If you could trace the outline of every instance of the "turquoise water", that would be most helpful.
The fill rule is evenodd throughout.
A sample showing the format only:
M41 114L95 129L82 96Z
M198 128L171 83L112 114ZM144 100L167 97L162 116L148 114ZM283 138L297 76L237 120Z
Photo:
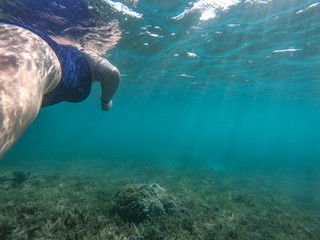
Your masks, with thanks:
M262 1L212 0L189 1L183 0L147 0L114 2L109 0L72 1L0 0L0 17L10 16L29 24L34 24L47 34L58 34L73 31L75 38L102 22L112 22L121 33L121 38L111 41L113 46L104 56L121 71L121 85L113 100L113 107L108 113L100 110L100 84L94 83L89 98L80 103L62 103L42 109L33 124L0 162L0 234L7 234L7 239L13 239L17 236L38 236L39 238L100 239L149 239L154 229L162 231L163 236L157 239L319 239L320 200L320 3L315 0L266 0ZM158 219L135 226L120 221L112 209L116 194L124 185L132 183L156 183L178 198L187 210L178 217ZM18 188L10 188L4 183L10 173L1 177L3 172L17 169L31 172L29 179ZM75 226L68 226L70 215L79 224ZM167 223L165 230L160 227L158 221ZM92 217L83 220L79 213ZM34 12L25 11L36 5Z
M111 156L140 156L152 161L159 161L174 164L185 161L189 163L229 167L266 166L318 166L320 157L320 44L320 4L315 1L250 1L239 3L240 1L216 1L226 8L215 8L204 2L199 9L186 1L167 2L163 1L141 1L135 6L124 1L131 9L131 13L142 14L142 18L120 12L103 2L90 2L95 7L100 7L100 11L111 12L111 16L118 21L122 35L117 45L107 53L107 58L120 70L122 77L121 85L114 99L114 108L109 113L101 112L99 104L99 86L95 85L89 98L84 102L77 104L64 103L41 110L38 118L5 158L59 158L63 156L90 158L97 157L107 159ZM203 12L208 9L216 15L207 20L201 20Z

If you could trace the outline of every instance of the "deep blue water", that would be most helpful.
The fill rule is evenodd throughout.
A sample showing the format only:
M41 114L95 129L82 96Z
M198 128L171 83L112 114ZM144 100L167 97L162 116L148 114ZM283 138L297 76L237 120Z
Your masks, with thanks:
M215 8L205 2L200 9L194 9L189 1L141 0L135 6L127 1L123 1L136 15L119 12L103 1L91 1L89 9L93 9L96 15L91 15L83 5L67 6L68 1L55 1L60 7L56 13L78 26L85 18L96 19L99 12L100 17L117 20L122 34L118 44L105 55L120 70L122 77L121 85L114 99L114 108L109 112L101 112L99 103L100 89L96 83L90 96L86 101L77 104L65 103L42 109L37 119L2 161L40 159L45 163L46 159L55 159L63 161L74 158L100 158L106 161L111 158L134 158L164 163L230 167L276 166L315 167L320 164L320 3L315 0L301 1L296 0L266 1L236 1L227 8ZM82 11L80 15L64 15L66 9L77 6ZM204 11L212 9L212 18L205 20ZM211 1L221 5L225 1ZM63 31L55 25L54 31ZM88 21L85 26L91 26L92 22ZM75 20L79 16L83 18Z

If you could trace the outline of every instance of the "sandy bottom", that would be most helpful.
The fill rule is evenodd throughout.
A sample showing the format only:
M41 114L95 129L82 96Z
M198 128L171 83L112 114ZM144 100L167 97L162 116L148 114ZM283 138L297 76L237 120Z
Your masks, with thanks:
M123 160L70 160L42 163L35 161L22 164L13 161L0 163L0 175L7 176L10 171L20 170L27 174L27 179L20 184L10 185L4 177L0 178L0 239L146 239L150 240L171 239L267 239L278 240L291 239L320 239L320 169L303 170L299 169L259 169L228 171L219 171L215 169L197 168L190 166L172 166L156 164L147 161ZM180 211L147 219L141 223L130 223L120 218L114 210L116 193L128 184L139 184L141 183L151 184L156 183L177 199L182 207Z

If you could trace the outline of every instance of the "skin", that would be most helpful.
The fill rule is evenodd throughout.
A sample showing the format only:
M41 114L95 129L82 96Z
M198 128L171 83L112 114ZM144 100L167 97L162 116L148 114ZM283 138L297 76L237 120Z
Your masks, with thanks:
M46 42L36 35L29 31L13 25L0 23L0 28L0 158L2 158L5 154L21 136L34 120L38 114L41 107L42 97L57 86L61 78L61 68L60 63L56 55ZM120 75L118 69L105 59L90 51L84 50L82 52L88 63L92 74L93 82L100 82L102 91L102 96L101 104L102 110L107 111L111 109L112 105L111 99L117 90L120 80Z
M115 94L120 82L120 74L117 68L111 64L108 60L100 57L92 51L84 50L80 51L84 56L88 62L92 77L93 82L100 82L101 86L101 97L103 101L101 100L102 111L107 111L111 109L112 105L111 97ZM107 104L104 102L110 102Z

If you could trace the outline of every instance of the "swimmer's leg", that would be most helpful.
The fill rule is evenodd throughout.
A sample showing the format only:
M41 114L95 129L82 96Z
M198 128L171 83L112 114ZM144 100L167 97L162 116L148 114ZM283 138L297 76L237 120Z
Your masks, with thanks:
M43 95L53 89L59 83L61 76L60 64L56 55L46 42L36 35L27 30L13 25L0 23L0 159L8 151L30 125L36 117L40 109Z

